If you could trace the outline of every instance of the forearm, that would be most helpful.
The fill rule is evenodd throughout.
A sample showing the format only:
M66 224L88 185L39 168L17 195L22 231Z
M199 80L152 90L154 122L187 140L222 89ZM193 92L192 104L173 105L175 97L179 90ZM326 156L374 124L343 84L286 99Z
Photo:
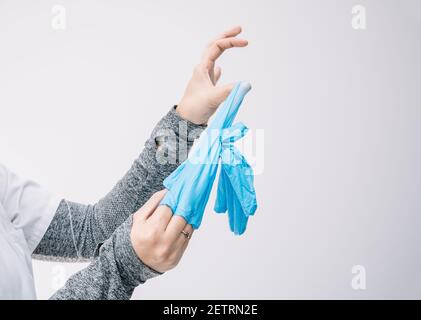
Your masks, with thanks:
M106 240L120 224L124 222L128 216L139 209L154 192L163 189L162 181L187 157L187 152L192 145L194 140L204 128L186 121L180 117L173 108L157 125L146 143L143 151L126 174L107 195L94 205L85 205L64 200L61 203L45 235L34 252L34 257L44 259L64 259L91 258L97 246Z
M56 300L79 299L87 300L100 299L117 299L121 300L130 298L134 290L138 285L143 283L148 279L161 274L148 267L139 260L132 246L130 238L130 232L132 224L132 215L123 224L116 229L112 236L100 248L95 254L96 258L88 267L75 274L66 282L65 286L54 294L50 299Z

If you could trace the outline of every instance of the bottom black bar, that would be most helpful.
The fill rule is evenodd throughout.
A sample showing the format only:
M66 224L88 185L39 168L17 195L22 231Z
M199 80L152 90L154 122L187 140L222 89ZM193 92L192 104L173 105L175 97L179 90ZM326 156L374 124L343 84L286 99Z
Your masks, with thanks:
M363 301L347 300L323 300L317 301L309 300L173 300L144 300L140 301L1 301L0 308L4 314L28 311L34 316L38 315L44 318L50 316L55 317L63 315L78 320L82 316L93 316L97 319L101 316L111 317L120 320L126 320L126 313L130 313L136 319L160 319L165 320L180 319L291 319L302 316L308 316L313 317L317 315L332 316L339 320L345 317L377 316L383 313L401 318L407 312L417 312L421 305L418 301L397 301L385 300L381 301L367 300Z

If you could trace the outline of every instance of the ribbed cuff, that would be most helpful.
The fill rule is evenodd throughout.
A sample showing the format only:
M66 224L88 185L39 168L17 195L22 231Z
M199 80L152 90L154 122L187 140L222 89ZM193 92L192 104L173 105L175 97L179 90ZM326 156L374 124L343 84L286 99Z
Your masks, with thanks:
M183 133L179 131L180 127L179 123L181 122L186 124L187 126L187 133L189 133L190 134L186 137L182 137L185 138L188 142L192 142L200 136L200 133L208 126L205 124L201 124L199 125L192 122L181 117L177 111L176 112L177 104L170 109L170 110L164 118L165 119L167 120L167 125L175 129L179 135Z
M198 125L182 118L176 111L176 105L169 110L169 111L157 124L145 145L145 149L141 157L142 159L142 164L145 165L149 172L159 169L166 168L173 170L186 159L195 139L197 139L206 127L206 125Z

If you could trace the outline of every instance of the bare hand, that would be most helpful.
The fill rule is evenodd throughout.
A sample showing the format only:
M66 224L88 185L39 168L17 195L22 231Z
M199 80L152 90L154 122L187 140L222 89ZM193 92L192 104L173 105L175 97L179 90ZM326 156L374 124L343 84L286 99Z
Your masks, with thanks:
M183 118L197 124L205 124L218 107L227 97L233 88L234 84L230 84L219 86L216 85L221 75L221 68L215 67L215 63L218 57L220 57L225 50L236 47L244 47L248 45L248 40L236 38L243 30L239 26L227 31L222 34L209 44L205 51L201 62L194 70L193 75L187 86L184 95L179 104L176 110Z
M167 191L163 190L156 193L134 214L131 232L131 241L134 249L140 260L146 265L159 272L164 272L173 268L177 265L188 245L189 239L181 232L184 232L191 237L193 230L192 226L188 224L183 217L173 215L172 211L168 206L158 206Z

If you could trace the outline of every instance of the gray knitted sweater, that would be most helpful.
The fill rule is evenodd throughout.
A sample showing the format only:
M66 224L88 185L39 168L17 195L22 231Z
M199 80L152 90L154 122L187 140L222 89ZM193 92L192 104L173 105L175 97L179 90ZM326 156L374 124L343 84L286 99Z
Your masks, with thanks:
M136 287L159 273L145 265L137 256L131 244L130 233L132 222L132 214L138 210L150 197L153 193L164 188L161 182L186 158L188 150L204 128L184 120L180 117L173 107L166 116L157 124L140 155L126 174L107 195L95 204L87 205L62 200L49 227L38 246L32 254L35 259L67 261L80 261L93 260L89 266L74 275L66 282L65 286L54 294L50 299L129 299Z

